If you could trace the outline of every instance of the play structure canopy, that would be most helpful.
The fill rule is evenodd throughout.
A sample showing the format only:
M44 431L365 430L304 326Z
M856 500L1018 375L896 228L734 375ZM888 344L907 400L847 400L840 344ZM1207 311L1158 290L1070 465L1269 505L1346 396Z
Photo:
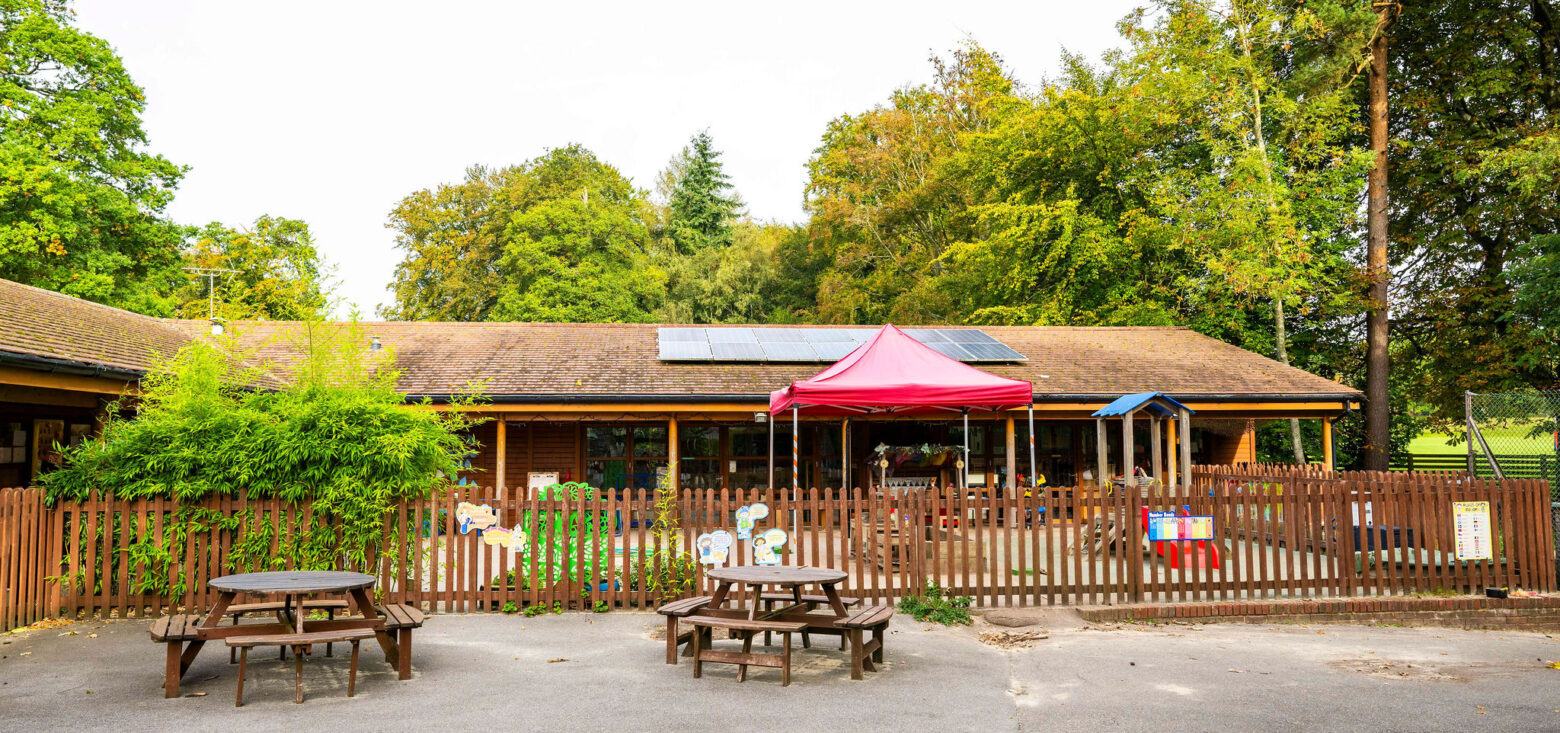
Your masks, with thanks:
M771 393L770 414L779 414L795 409L805 415L848 415L879 413L912 414L972 410L991 410L1032 405L1033 387L1029 381L1005 378L982 371L933 350L892 325L885 325L860 347L815 376Z
M1175 417L1180 411L1184 411L1189 415L1196 412L1161 392L1143 392L1124 395L1092 414L1093 417L1120 417L1137 411L1146 407L1162 417Z

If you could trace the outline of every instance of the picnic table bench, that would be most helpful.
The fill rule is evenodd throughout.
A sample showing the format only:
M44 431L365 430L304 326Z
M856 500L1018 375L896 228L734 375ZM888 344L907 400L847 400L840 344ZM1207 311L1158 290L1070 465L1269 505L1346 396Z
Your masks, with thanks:
M807 623L717 617L697 615L687 617L687 622L694 627L691 645L693 661L693 677L701 678L703 662L714 662L735 664L739 665L738 682L744 682L748 665L780 668L782 672L782 686L788 686L790 682L791 648L790 640L791 634L800 632L807 628ZM713 628L724 628L744 632L742 652L735 652L710 648ZM753 636L759 631L780 634L782 638L781 654L753 653L751 649Z
M864 678L863 671L877 671L873 663L883 661L883 647L887 625L895 612L893 606L876 606L861 610L850 616L835 622L839 626L849 635L851 654L851 679L859 680ZM873 636L870 642L863 644L863 631L871 630Z
M235 707L243 706L243 686L246 674L248 649L259 646L271 646L290 647L294 650L296 703L302 703L304 698L302 680L304 660L312 644L342 642L350 642L352 646L347 697L355 697L355 679L358 665L359 645L362 640L375 637L375 630L367 628L355 628L329 631L320 631L290 634L267 634L229 637L224 640L228 648L240 650L239 673L236 691Z
M773 611L775 602L791 602L803 605L803 611L812 612L820 605L827 605L831 602L825 594L801 594L797 592L766 592L759 595L766 612ZM861 598L841 596L838 600L847 608L861 604ZM810 636L815 630L803 629L801 636L804 648L810 648ZM840 632L840 649L844 649L847 642L847 635ZM765 632L765 646L770 644L770 633ZM831 630L817 629L817 633L831 633Z
M288 616L299 605L303 611L326 610L328 620L334 620L336 612L345 610L350 606L345 600L325 599L309 599L294 603L283 601L272 601L229 605L226 612L236 624L246 614L271 612L275 614L279 623L292 623ZM326 657L333 656L332 644L326 643ZM237 660L234 655L237 650L230 647L230 664ZM285 660L287 646L281 646L280 657Z
M679 633L679 619L694 615L711 602L711 596L700 596L671 602L658 608L658 613L667 617L666 638L667 642L666 657L666 664L677 665L677 646L690 640L694 632L691 630ZM690 645L685 655L692 656L692 649Z

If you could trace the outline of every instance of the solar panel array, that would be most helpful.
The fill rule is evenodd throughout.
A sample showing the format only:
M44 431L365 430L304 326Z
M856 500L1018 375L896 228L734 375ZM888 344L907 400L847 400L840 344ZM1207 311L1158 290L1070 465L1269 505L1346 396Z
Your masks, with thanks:
M707 362L830 362L841 359L871 338L877 329L849 328L663 327L658 330L659 358L664 361ZM912 328L904 330L906 334L942 354L963 362L1009 362L1026 361L1025 357L979 329L944 329Z

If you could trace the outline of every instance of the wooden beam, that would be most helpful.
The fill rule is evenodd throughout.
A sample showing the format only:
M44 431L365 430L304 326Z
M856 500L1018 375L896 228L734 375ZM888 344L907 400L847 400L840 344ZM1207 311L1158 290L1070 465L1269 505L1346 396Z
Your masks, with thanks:
M1191 415L1187 410L1182 410L1179 419L1180 447L1183 469L1181 479L1181 486L1186 492L1190 492L1192 468L1190 427Z
M1179 483L1179 478L1178 444L1177 436L1179 425L1179 420L1172 418L1166 418L1167 431L1166 432L1168 469L1164 486L1168 488Z
M1121 469L1127 486L1133 485L1135 474L1135 445L1133 429L1133 414L1129 412L1122 416L1123 429L1122 462Z
M1335 470L1334 463L1333 427L1331 418L1322 418L1323 461L1325 469L1329 471Z
M7 367L0 367L0 384L114 395L138 393L129 382L109 378L82 376Z
M1107 478L1108 452L1108 438L1106 430L1106 418L1096 418L1097 467L1096 477L1096 486L1105 487Z
M1017 449L1015 423L1015 417L1010 413L1006 419L1006 477L1008 489L1015 489L1019 485L1016 479L1017 461Z
M668 417L668 475L669 487L674 491L678 489L680 484L679 447L679 434L677 417Z
M1160 486L1164 485L1162 464L1163 454L1161 443L1162 439L1161 428L1162 419L1156 414L1150 413L1151 471L1154 482Z
M9 402L48 407L66 407L88 409L99 409L99 400L105 397L100 394L34 387L24 387L0 385L0 402Z
M496 469L496 484L501 496L506 484L507 446L507 422L501 416L496 422Z

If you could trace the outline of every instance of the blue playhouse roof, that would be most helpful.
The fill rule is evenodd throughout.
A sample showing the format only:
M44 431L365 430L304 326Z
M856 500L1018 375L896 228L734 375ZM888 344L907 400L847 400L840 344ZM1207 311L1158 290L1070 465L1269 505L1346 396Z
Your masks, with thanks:
M1167 408L1163 403L1167 403L1177 410L1185 410L1190 414L1194 412L1177 401L1159 392L1144 392L1124 395L1094 413L1093 417L1111 417L1122 416L1133 412L1146 405L1163 416L1171 416L1175 414L1173 410Z

